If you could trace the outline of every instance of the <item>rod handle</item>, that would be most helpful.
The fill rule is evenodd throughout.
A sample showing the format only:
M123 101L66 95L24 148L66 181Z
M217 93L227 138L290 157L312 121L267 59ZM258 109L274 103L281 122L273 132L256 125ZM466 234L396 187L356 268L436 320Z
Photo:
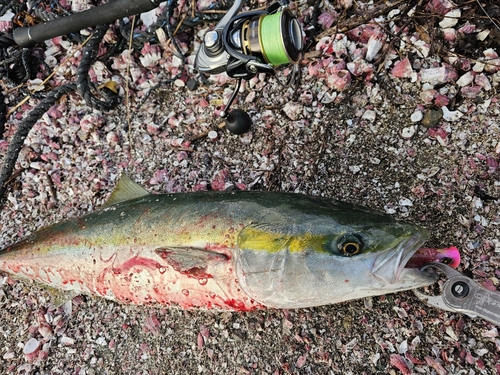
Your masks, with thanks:
M161 0L111 0L110 2L100 5L88 10L68 16L59 18L48 22L31 27L21 27L13 30L13 38L16 44L22 47L31 47L40 42L59 36L77 32L88 27L92 27L98 25L111 23L118 19L129 16L149 11L155 8L160 4Z

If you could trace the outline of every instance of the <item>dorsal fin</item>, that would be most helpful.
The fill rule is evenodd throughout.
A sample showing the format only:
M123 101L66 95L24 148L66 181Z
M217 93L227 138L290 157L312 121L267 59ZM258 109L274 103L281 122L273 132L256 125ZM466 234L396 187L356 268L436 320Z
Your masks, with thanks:
M130 179L126 174L122 174L117 183L116 186L111 195L103 207L107 207L123 201L129 200L145 196L149 194L144 188Z

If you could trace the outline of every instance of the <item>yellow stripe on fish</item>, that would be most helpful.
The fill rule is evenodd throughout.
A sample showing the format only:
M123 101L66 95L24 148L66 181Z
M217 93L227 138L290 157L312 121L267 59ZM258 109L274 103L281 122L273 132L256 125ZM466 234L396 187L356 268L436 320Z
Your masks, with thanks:
M262 229L253 226L249 226L239 233L238 246L241 249L259 251L264 251L270 253L278 252L286 248L291 252L301 252L307 250L329 253L325 246L328 242L328 236L320 235L316 235L308 232L301 234L286 234Z

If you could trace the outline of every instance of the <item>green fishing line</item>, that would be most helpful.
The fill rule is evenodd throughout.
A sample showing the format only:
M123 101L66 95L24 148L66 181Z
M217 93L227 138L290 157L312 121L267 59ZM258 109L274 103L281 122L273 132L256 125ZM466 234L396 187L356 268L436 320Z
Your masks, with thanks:
M274 66L280 66L278 65L289 63L290 60L286 52L283 40L281 27L282 15L281 11L261 18L260 33L262 44L263 53L268 62Z

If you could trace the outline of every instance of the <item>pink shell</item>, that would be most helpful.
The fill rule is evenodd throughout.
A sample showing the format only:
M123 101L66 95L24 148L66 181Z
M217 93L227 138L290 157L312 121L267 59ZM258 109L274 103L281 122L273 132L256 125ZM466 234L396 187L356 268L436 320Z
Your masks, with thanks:
M346 69L346 64L345 60L341 59L331 59L330 58L329 63L327 66L327 72L338 70Z
M451 1L447 0L431 0L426 7L432 11L434 11L443 15L449 12L451 9L455 8L455 6Z
M430 137L435 138L440 137L445 143L447 140L448 136L448 132L442 128L438 127L439 128L432 128L428 129L428 133Z
M483 60L484 64L485 62L484 70L485 72L490 73L495 73L499 71L500 71L500 59L498 58L494 58L496 59L487 60Z
M474 80L477 85L482 87L486 90L490 90L492 86L487 76L482 73L477 75L476 74L475 80Z
M413 69L410 62L408 58L407 57L395 63L393 68L392 68L390 73L395 77L400 78L410 78L413 73Z
M351 81L351 75L349 71L347 70L338 70L330 72L332 73L327 77L327 85L331 88L341 91L345 89L347 85L349 85Z
M437 94L437 91L432 89L428 89L430 90L425 90L421 92L419 96L423 101L426 104L430 104L433 100Z
M321 68L320 62L316 60L309 63L308 67L308 71L309 75L314 76L315 76L319 75Z
M330 28L331 27L335 20L337 15L335 13L335 15L329 12L324 12L326 13L322 13L318 18L318 23L321 25L326 29Z
M316 45L316 50L322 51L325 54L332 54L333 50L333 46L332 39L329 37L322 37Z
M471 63L469 59L464 58L460 58L454 62L453 65L454 67L460 71L466 72L470 70L471 68Z
M347 32L346 34L349 40L366 44L371 36L378 32L374 27L367 25L361 25Z
M367 62L366 60L362 59L358 59L351 62L347 63L347 69L355 76L359 76L363 74L365 74L370 75L373 71L373 65Z
M444 95L438 93L435 97L434 101L435 105L439 107L446 106L449 104L450 100L450 99L448 96Z
M300 99L300 101L304 104L308 105L312 103L314 99L314 96L312 92L310 91L305 91L301 94Z
M344 8L345 9L346 9L350 8L353 4L353 0L337 0L338 4Z
M483 55L484 55L486 59L494 59L498 58L498 54L497 53L494 49L491 48L483 51Z
M469 86L465 87L462 87L460 91L464 97L473 98L477 97L482 88L481 86Z
M12 28L13 24L11 21L7 21L1 20L0 23L0 33L5 33L9 32Z
M40 342L34 338L32 338L28 340L24 346L23 351L23 353L28 361L33 361L37 356L40 349Z
M211 183L211 186L212 190L217 191L222 191L226 190L226 182L227 184L229 178L229 174L228 170L220 170L215 173L215 174Z
M353 60L364 59L366 56L367 52L367 48L366 47L362 47L360 48L356 48L352 54L352 58Z
M476 26L472 24L467 24L458 29L458 31L459 33L468 34L472 33L476 31Z
M457 81L458 76L457 71L447 64L443 64L441 67L422 69L420 72L421 82L428 82L434 84Z
M366 60L371 61L372 61L380 50L381 50L385 43L386 36L384 33L378 32L374 34L369 38L369 39L366 46Z
M453 28L446 28L442 30L444 39L450 42L454 42L456 39L457 30Z

